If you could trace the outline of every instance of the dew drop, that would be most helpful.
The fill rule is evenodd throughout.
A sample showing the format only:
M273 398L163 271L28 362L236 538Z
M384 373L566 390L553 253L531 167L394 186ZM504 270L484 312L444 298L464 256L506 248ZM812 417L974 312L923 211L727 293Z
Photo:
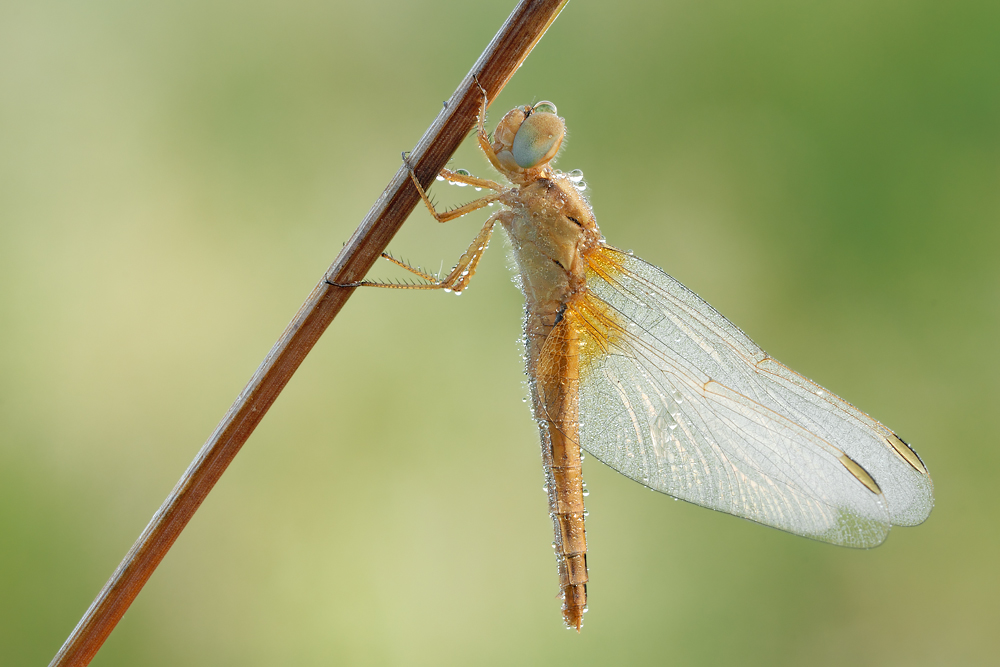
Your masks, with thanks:
M590 491L585 486L582 491L582 495L585 497L587 497L590 495Z
M579 169L575 169L566 174L570 181L577 183L581 181L584 177L583 171Z
M538 113L549 113L554 115L557 114L557 110L556 106L551 101L544 100L537 103L533 106L532 111Z
M584 181L578 181L580 182L574 183L574 187L579 191L582 192L586 190L588 186L586 182Z
M441 175L439 174L436 178L437 181L443 181L446 179Z

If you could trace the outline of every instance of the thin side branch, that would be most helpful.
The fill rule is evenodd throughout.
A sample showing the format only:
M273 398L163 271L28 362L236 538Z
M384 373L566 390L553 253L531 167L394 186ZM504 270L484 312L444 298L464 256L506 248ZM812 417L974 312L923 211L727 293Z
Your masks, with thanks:
M406 167L401 167L327 272L323 276L249 382L53 659L49 667L87 666L215 484L317 341L355 289L334 286L360 282L421 199ZM550 25L568 0L522 0L407 158L418 180L427 189L475 124L484 91L493 101Z

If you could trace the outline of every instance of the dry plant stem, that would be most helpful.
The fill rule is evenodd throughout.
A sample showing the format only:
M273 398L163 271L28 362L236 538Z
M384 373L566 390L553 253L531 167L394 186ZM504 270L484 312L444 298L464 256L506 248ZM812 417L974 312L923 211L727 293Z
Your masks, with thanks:
M334 286L360 282L420 200L406 167L402 166L329 269L324 275L196 457L51 662L50 666L87 666L185 526L326 328L352 293L354 289ZM407 159L419 181L428 188L475 124L484 90L490 101L497 96L568 0L522 0L475 64Z

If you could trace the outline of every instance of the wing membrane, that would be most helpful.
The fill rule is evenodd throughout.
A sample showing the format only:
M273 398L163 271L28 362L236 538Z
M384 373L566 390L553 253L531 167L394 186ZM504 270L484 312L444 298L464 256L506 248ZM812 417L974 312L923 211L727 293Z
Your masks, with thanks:
M595 457L646 486L678 498L820 540L856 547L872 547L883 541L891 525L914 525L926 518L932 506L932 484L920 460L890 430L831 393L770 358L743 333L700 298L661 270L625 253L607 247L589 256L588 295L573 306L583 342L580 388L580 445Z

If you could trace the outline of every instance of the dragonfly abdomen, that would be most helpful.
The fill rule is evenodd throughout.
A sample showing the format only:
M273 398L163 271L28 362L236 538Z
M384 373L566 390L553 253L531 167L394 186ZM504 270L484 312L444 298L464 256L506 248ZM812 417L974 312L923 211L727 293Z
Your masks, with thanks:
M569 320L560 317L555 325L541 325L540 322L554 320L537 312L532 313L529 306L527 338L528 363L534 370L533 403L540 430L542 455L550 512L553 522L555 549L559 574L563 616L568 627L580 629L587 602L587 574L584 493L579 435L579 336ZM539 323L541 331L532 331L531 322Z

